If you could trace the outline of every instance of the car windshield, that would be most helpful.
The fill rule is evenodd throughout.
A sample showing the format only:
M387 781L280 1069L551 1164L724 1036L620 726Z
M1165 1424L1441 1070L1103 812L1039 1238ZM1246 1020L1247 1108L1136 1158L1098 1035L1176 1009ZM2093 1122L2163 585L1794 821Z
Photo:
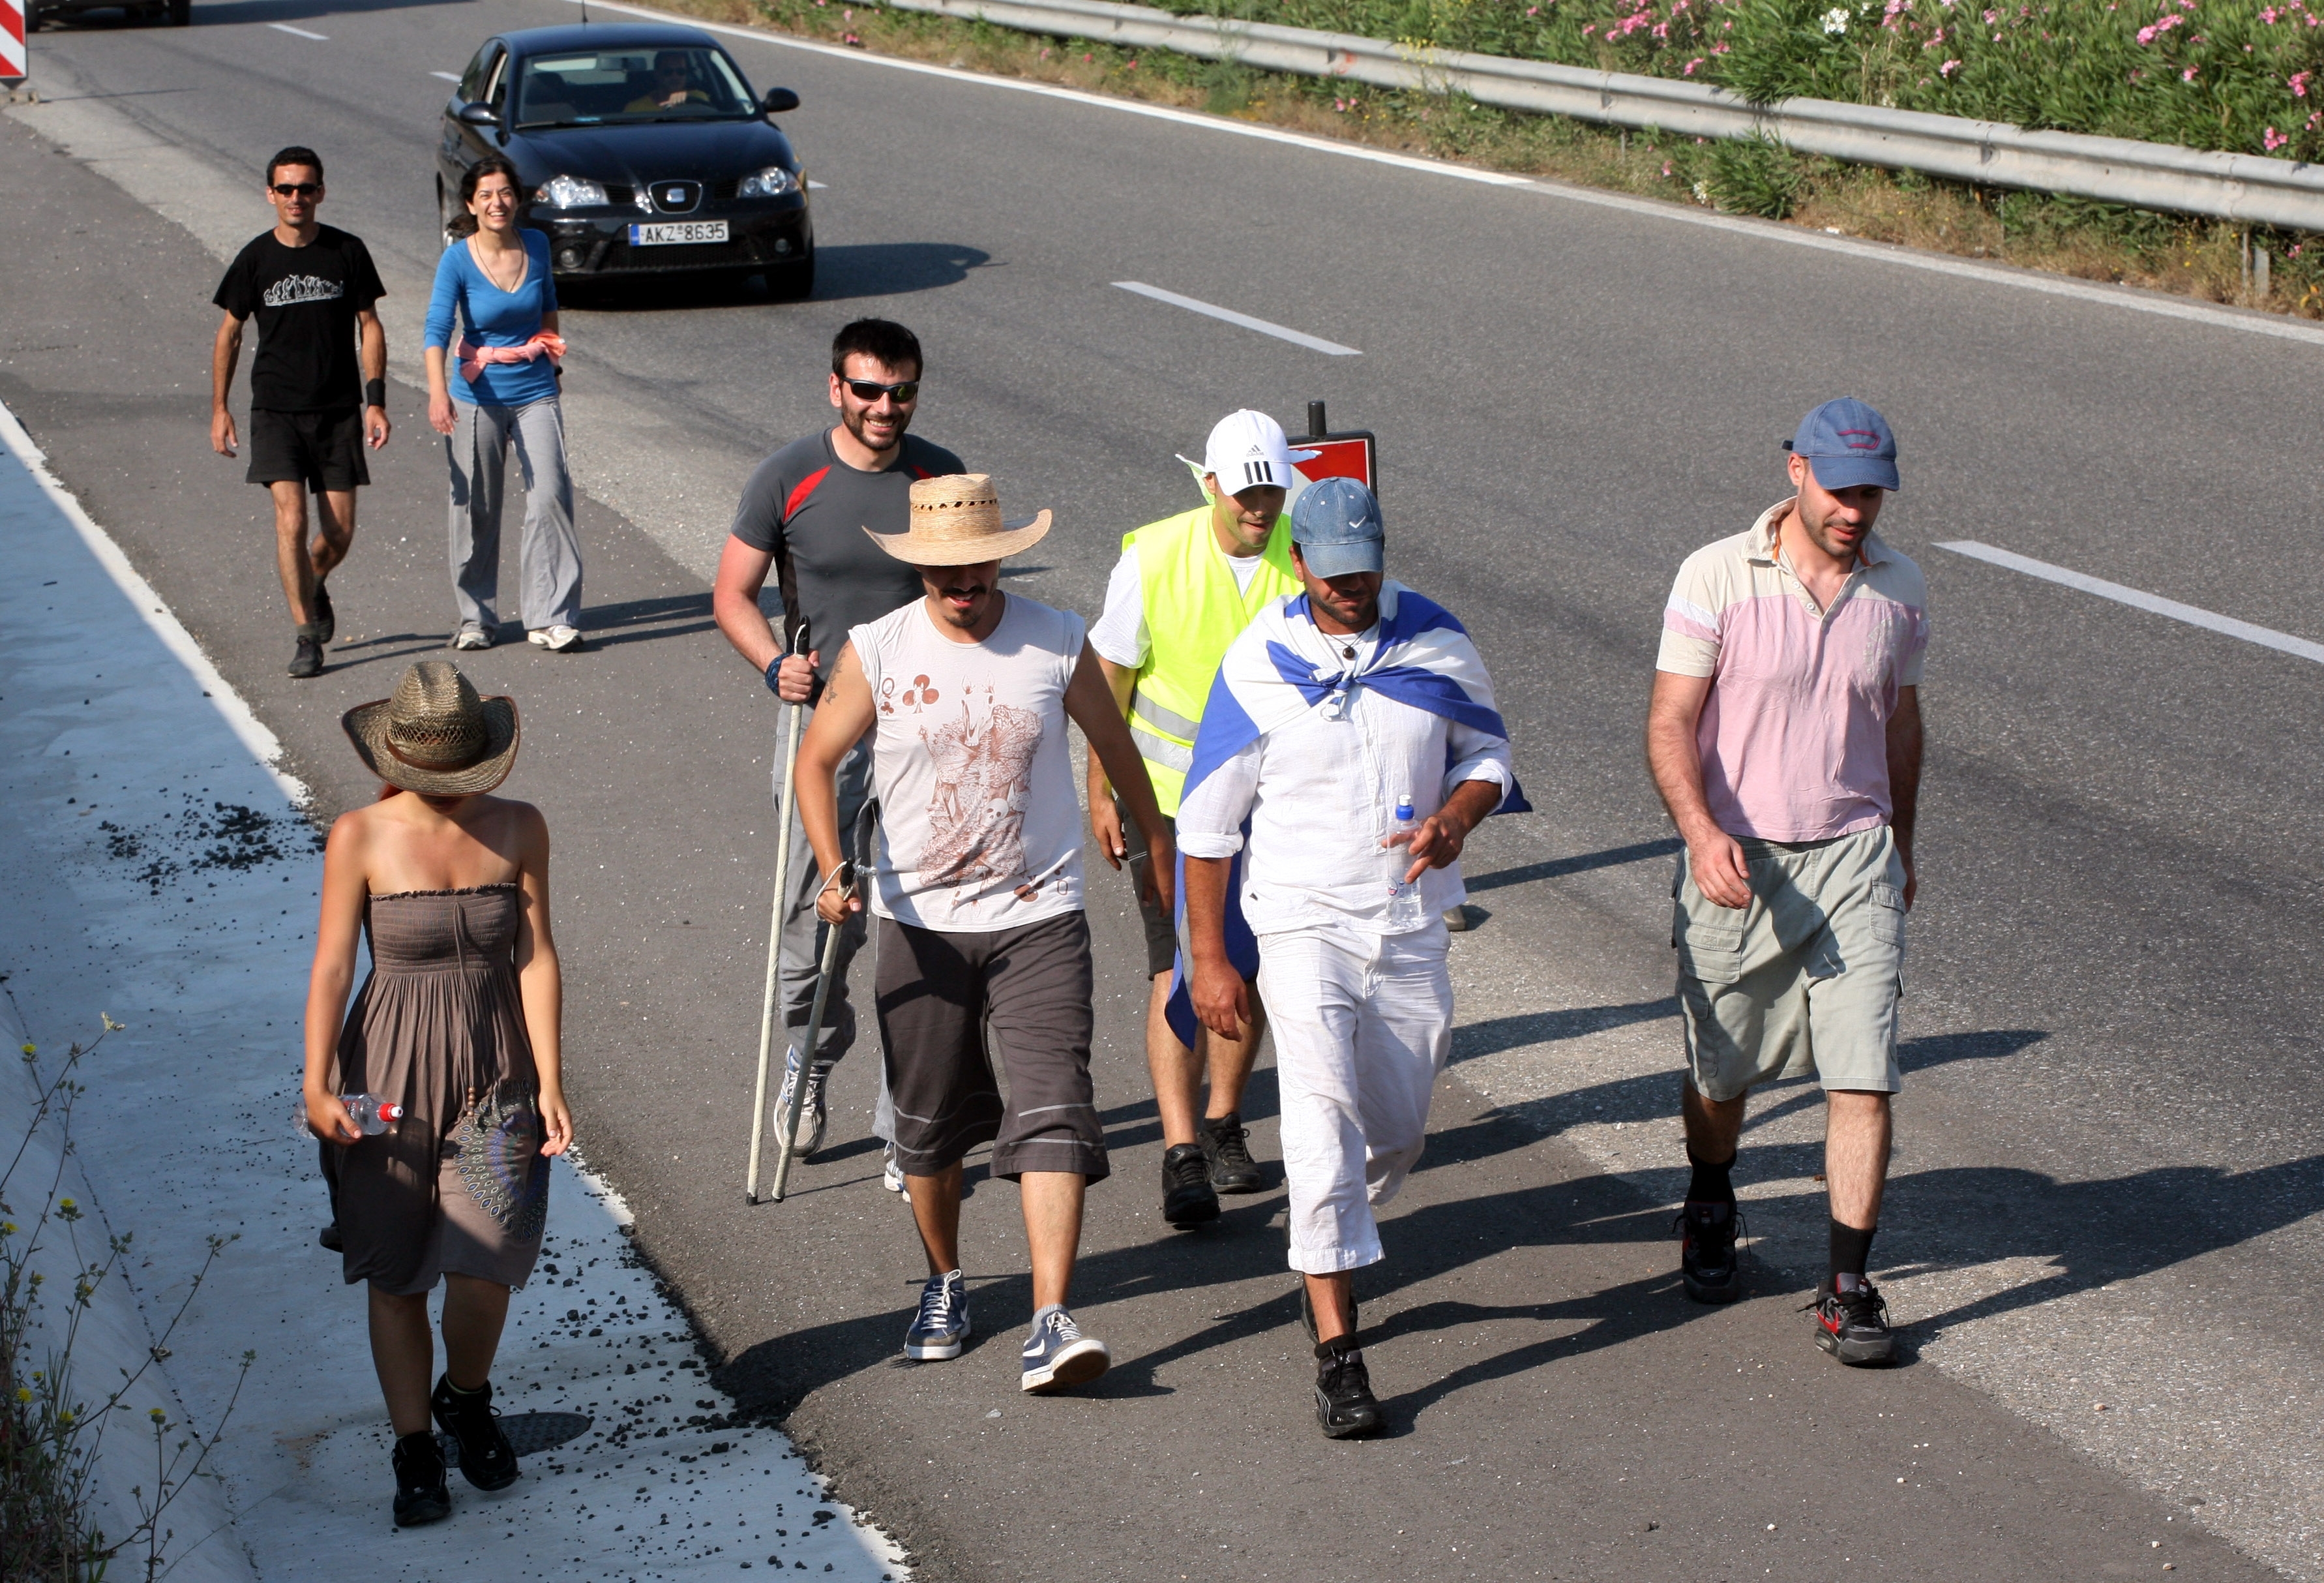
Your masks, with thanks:
M522 62L516 123L521 127L753 117L758 113L749 88L727 56L715 48L638 48L535 57Z

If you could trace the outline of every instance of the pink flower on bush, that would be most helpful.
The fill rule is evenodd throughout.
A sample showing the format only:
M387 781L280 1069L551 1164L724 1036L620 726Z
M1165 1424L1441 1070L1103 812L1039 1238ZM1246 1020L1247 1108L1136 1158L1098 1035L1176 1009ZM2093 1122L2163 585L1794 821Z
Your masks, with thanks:
M2288 85L2296 97L2306 97L2311 75L2310 71L2304 70L2294 75L2288 79Z
M1704 58L1698 57L1686 63L1682 71L1682 77L1692 77L1699 67L1704 63Z
M2181 79L2185 82L2191 82L2196 79L2200 68L2193 66L2189 66L2181 71Z
M2283 146L2291 141L2288 136L2279 134L2273 125L2265 128L2263 138L2264 149L2270 153Z
M1963 63L1958 59L1951 59L1942 63L1940 68L1940 75L1949 79Z
M2263 22L2272 26L2277 23L2282 14L2276 8L2269 7L2262 10L2260 15Z

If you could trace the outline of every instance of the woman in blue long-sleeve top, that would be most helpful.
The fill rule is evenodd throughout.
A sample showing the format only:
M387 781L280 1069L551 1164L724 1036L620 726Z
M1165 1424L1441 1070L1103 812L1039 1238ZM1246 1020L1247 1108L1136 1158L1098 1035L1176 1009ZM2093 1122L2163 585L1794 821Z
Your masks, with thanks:
M563 354L547 236L517 225L521 204L516 170L505 158L490 154L467 170L460 184L468 233L445 249L437 272L424 336L431 425L446 438L450 473L450 560L459 623L450 643L455 649L484 649L496 642L500 527L507 451L515 449L528 499L520 554L521 614L531 643L556 653L578 652L583 569L576 531L555 362Z

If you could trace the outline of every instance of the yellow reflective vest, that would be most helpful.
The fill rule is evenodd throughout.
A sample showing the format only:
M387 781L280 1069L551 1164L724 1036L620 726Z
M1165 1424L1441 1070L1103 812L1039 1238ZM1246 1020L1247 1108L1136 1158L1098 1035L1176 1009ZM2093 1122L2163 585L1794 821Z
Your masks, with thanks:
M1137 551L1148 646L1146 662L1138 674L1129 722L1163 813L1175 819L1205 701L1225 651L1261 609L1304 588L1290 561L1291 532L1287 517L1278 516L1247 591L1240 586L1212 528L1212 505L1207 505L1125 534L1123 549Z

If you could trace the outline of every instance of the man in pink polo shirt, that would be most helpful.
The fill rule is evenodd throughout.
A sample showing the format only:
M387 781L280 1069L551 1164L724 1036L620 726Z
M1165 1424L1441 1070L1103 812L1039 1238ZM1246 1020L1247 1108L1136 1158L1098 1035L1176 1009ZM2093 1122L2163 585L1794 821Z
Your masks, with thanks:
M1785 449L1794 496L1768 508L1748 531L1699 550L1683 564L1667 605L1646 732L1648 766L1685 844L1674 885L1674 930L1688 1060L1682 1107L1692 1177L1681 1216L1683 1281L1696 1301L1726 1302L1738 1295L1737 1208L1730 1177L1749 1089L1765 1081L1814 1073L1826 1092L1831 1272L1816 1304L1818 1344L1848 1365L1886 1364L1895 1353L1884 1302L1866 1274L1891 1144L1890 1097L1900 1087L1895 1033L1905 916L1914 898L1913 829L1923 749L1917 689L1928 634L1923 572L1872 532L1886 495L1899 488L1895 437L1877 410L1845 397L1810 412Z

